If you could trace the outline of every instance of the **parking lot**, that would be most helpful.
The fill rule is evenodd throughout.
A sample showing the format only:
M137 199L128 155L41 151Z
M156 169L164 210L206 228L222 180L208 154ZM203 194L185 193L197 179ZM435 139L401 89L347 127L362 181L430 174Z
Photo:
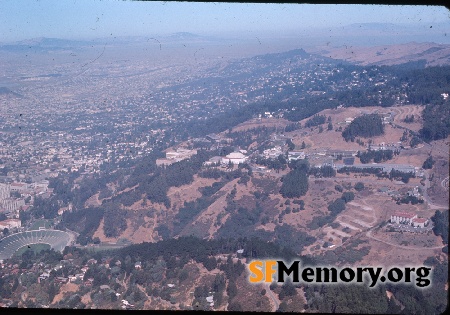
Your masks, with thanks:
M424 228L418 227L414 227L408 224L388 224L388 227L392 227L397 231L405 231L419 233L427 233L427 232L432 230L434 224L430 223L425 227Z

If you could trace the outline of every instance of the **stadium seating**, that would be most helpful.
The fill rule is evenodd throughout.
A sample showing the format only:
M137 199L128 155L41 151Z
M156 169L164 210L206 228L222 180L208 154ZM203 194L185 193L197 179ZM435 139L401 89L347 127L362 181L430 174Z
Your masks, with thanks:
M40 229L42 230L36 230L17 233L10 235L5 238L0 240L0 260L6 259L11 257L17 250L24 246L41 243L50 245L54 250L58 251L62 251L73 240L70 234L64 231L56 230Z

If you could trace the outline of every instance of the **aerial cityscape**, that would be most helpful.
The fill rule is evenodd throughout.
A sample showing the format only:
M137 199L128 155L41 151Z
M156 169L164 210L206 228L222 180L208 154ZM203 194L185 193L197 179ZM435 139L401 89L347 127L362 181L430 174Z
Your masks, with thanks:
M6 3L0 26L7 31L0 37L0 287L0 308L70 309L183 310L331 313L440 314L448 308L449 144L450 112L450 49L448 9L437 6L410 6L144 2L103 2L81 3L38 1L22 11L20 2ZM298 261L302 267L348 269L365 279L353 284L342 270L337 284L326 283L331 273L318 274L314 281L279 264ZM389 271L381 278L371 272L380 266ZM278 260L278 272L267 266ZM81 16L70 15L71 10L81 10Z

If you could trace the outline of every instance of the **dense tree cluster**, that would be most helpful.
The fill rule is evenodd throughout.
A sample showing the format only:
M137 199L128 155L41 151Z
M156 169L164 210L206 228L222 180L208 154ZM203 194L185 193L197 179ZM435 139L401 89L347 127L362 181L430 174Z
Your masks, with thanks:
M265 166L270 169L273 169L277 171L286 169L287 165L287 161L285 157L281 154L276 158L274 159L259 157L256 158L255 161L256 164Z
M408 116L410 115L406 115L406 116L403 120L403 122L408 123L413 123L415 118L413 114L412 115Z
M345 203L347 203L353 200L355 196L353 192L344 192L341 197L342 201L343 199Z
M384 134L384 127L381 116L377 114L367 114L355 118L344 130L342 133L343 138L347 141L354 141L358 137L363 137L365 138L378 136Z
M408 173L392 169L390 173L389 174L389 178L391 179L400 180L405 183L408 183L410 178L414 178L415 176L416 175L412 172L408 172Z
M394 151L390 150L369 150L365 152L361 152L359 150L357 156L358 158L359 156L361 163L366 164L372 162L372 160L376 163L384 162L385 161L390 160L392 159L394 155Z
M280 191L281 195L286 198L292 198L304 196L308 190L308 177L306 172L300 169L292 169L287 175L283 176L282 181L282 185Z
M373 313L371 314L382 313L389 314L388 298L386 296L385 290L381 285L376 288L369 288L364 285L348 285L341 284L337 285L310 285L306 286L305 291L306 298L308 302L308 311L326 313Z
M110 237L116 237L120 235L127 227L127 223L126 218L127 211L121 208L120 205L114 203L111 203L104 205L105 210L104 213L104 225L103 227L105 236Z
M286 142L287 145L289 150L291 151L295 149L295 145L292 141L291 139L287 139Z
M65 211L62 215L62 219L57 228L61 229L68 228L74 231L79 231L79 235L77 239L77 242L84 245L93 241L92 237L96 230L97 230L105 211L104 207L97 207L93 208L84 208L79 210L71 211Z
M422 139L428 142L434 140L445 139L449 135L450 125L450 105L449 101L440 101L426 106L422 113L423 121L423 128L419 132Z
M413 205L417 204L421 203L420 204L424 202L423 199L419 199L419 198L415 196L407 195L408 196L404 196L398 199L397 204L407 204L411 203Z
M441 236L444 244L448 244L449 232L449 210L441 211L437 210L434 215L434 216L430 217L434 224L433 230L435 234Z
M432 169L433 166L435 162L432 157L431 154L424 162L422 166L423 169Z
M242 256L252 258L262 258L279 257L285 259L293 259L298 256L291 250L273 243L261 240L257 238L224 238L216 240L205 240L190 236L173 239L164 240L156 243L145 243L131 245L115 251L122 260L128 256L131 258L130 263L134 264L137 261L147 261L152 262L161 257L167 262L173 257L184 257L201 262L211 255L221 254L234 253L239 249L244 249ZM185 263L187 259L179 259L178 264ZM314 262L309 258L304 257L306 263Z
M345 166L336 171L338 172L336 173L353 173L372 174L379 174L383 173L383 169L382 167L376 168L373 167L369 168L361 168L350 166Z
M317 167L311 167L309 170L309 175L312 175L316 177L332 177L336 176L336 172L332 166L326 165L327 166Z
M298 252L302 252L303 248L314 243L317 239L305 232L296 230L291 225L285 224L281 225L276 225L274 232L275 239L275 243Z
M294 122L296 123L292 123L287 125L286 126L284 131L286 132L289 132L297 130L301 128L301 124L298 122Z
M423 69L416 69L404 71L399 71L398 76L398 81L409 84L406 92L408 95L408 99L411 104L431 104L443 101L442 100L441 93L448 93L448 87L450 84L450 78L448 74L450 71L450 66L438 66L434 67L427 67Z
M326 121L326 116L324 115L314 115L313 117L306 121L305 126L306 127L312 127L324 124Z
M360 182L356 182L358 183L355 183L354 188L355 190L360 191L361 191L365 188L364 183Z

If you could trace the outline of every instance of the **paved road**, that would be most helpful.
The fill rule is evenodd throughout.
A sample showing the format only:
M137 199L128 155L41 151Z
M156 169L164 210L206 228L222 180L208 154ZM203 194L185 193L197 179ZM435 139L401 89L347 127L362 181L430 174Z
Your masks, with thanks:
M426 171L425 174L426 178L425 183L425 187L423 187L423 197L429 208L433 210L440 209L448 209L448 206L443 206L436 204L432 203L427 191L430 187L430 182L428 179L430 175L428 171ZM447 179L448 181L448 176Z
M275 311L278 310L279 306L279 303L276 297L272 291L270 290L270 286L269 284L265 284L267 294L269 295L273 302L275 307L274 306L273 312L277 312Z
M264 282L264 284L266 291L267 294L273 302L274 309L273 307L272 312L276 312L277 311L279 307L279 303L278 300L274 294L270 289L270 284ZM245 263L246 268L248 271L249 265L249 264Z

